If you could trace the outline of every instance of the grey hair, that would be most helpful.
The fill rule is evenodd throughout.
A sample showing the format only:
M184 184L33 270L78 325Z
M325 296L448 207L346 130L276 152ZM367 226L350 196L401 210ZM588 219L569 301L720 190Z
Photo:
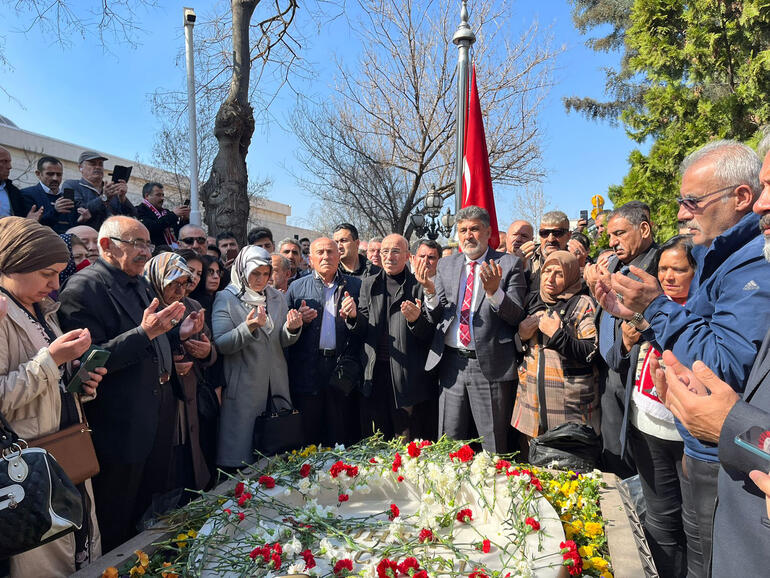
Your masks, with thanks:
M113 216L106 219L101 226L98 232L97 242L100 256L103 255L103 250L101 240L105 238L116 237L121 237L123 233L123 229L122 225L128 221L126 220L136 221L133 218L124 216Z
M719 184L724 186L739 185L748 185L756 199L762 190L759 178L762 162L757 153L745 144L731 140L716 140L709 143L689 154L680 164L679 171L682 176L697 163L706 160L712 160L713 173Z
M569 227L569 218L566 213L556 210L547 212L541 217L541 224L547 223L550 224L558 224L567 223L567 227Z
M277 257L280 264L280 268L285 271L291 269L292 265L290 260L285 256L278 253L273 253L271 256Z
M291 238L286 238L282 240L278 244L277 248L278 252L287 244L291 244L297 247L300 253L301 253L301 245L300 245L298 240Z
M384 239L383 237L378 236L371 238L369 241L369 243L382 243Z
M455 222L458 223L465 220L480 220L486 226L490 226L490 215L486 209L474 205L470 205L463 208L458 211L455 218Z

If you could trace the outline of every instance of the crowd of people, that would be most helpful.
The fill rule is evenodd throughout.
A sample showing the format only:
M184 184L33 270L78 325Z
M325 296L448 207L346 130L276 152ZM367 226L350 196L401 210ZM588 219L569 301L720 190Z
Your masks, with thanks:
M127 541L160 506L158 502L181 488L210 489L223 471L228 474L254 462L254 425L272 399L301 412L303 444L350 444L379 431L386 438L480 438L484 450L516 453L526 462L531 441L564 424L581 424L601 438L600 468L626 478L638 473L646 504L645 531L660 576L762 575L770 563L767 535L770 462L736 445L734 439L754 426L770 432L770 336L770 155L764 164L751 148L733 141L714 141L691 153L683 163L679 209L680 235L658 240L650 207L636 200L597 215L591 230L583 219L574 231L562 211L544 213L537 228L523 219L512 223L496 248L489 245L493 230L487 210L469 205L455 215L457 250L424 238L412 244L398 233L363 241L353 223L340 223L327 238L274 240L269 228L251 229L245 247L228 231L211 238L203 228L189 223L189 205L165 209L162 183L146 183L139 206L128 203L126 182L103 183L105 157L87 150L80 157L81 180L62 182L62 162L45 155L37 164L38 185L19 191L8 178L11 156L0 146L0 410L21 437L30 441L88 417L101 472L79 486L87 514L82 530L5 561L10 576L63 576ZM81 394L68 393L63 387L91 345L111 352L105 366L88 374Z

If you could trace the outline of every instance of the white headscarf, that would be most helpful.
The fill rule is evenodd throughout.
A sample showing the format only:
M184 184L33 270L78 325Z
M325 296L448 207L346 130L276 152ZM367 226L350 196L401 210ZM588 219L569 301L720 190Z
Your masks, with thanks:
M270 254L261 247L249 245L243 248L236 257L231 269L231 281L226 289L233 293L242 301L246 304L255 307L266 305L266 297L264 291L260 292L256 292L249 287L248 280L249 276L256 268L266 265L272 267L272 262Z

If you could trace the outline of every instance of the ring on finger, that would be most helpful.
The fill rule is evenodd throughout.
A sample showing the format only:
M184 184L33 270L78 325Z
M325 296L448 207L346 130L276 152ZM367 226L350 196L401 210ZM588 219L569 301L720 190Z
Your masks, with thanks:
M623 304L623 298L624 300L622 293L618 292L616 292L616 297L619 303Z
M170 322L172 326L176 326L179 322L177 319L173 318L170 321Z

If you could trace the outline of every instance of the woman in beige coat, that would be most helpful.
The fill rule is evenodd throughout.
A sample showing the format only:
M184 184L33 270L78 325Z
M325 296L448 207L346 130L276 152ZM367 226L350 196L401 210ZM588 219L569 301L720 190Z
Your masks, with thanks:
M59 273L65 268L70 257L66 244L50 229L28 219L9 217L0 220L0 288L7 310L0 322L0 410L20 437L28 441L59 430L61 426L76 422L79 416L74 397L63 389L62 382L65 367L84 353L92 343L88 330L74 330L62 335L56 316L58 305L47 296L59 288ZM90 520L84 520L85 534L71 534L10 559L11 578L68 576L76 570L76 540L80 546L77 554L85 563L101 554L95 513L90 505ZM100 367L84 384L84 391L93 397L104 370ZM90 497L91 489L89 479L83 489Z

